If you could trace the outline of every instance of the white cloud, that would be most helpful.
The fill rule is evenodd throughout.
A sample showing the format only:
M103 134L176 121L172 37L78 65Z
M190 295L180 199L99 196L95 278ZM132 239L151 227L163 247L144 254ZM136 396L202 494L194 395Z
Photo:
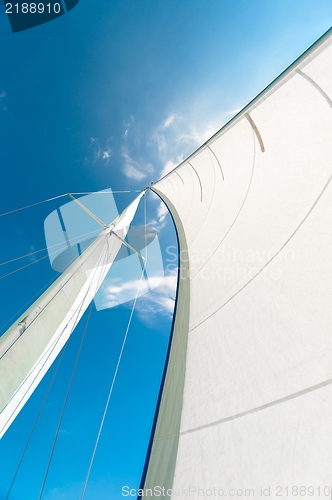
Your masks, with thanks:
M163 127L164 125L164 128L166 128L170 126L173 122L175 118L175 114L171 115L165 120Z
M107 160L108 163L109 158L110 160L111 154L111 150L109 149L107 150L102 152L102 158L103 160Z
M156 288L149 293L140 298L137 302L137 310L142 320L147 323L151 323L157 315L163 314L167 316L171 316L174 310L177 279L177 275L175 273L164 277L164 278L159 287Z
M126 176L131 179L138 181L142 180L148 176L144 173L140 171L132 165L131 165L127 163L124 166L123 171Z
M119 280L111 280L103 285L103 290L104 298L103 305L105 308L119 305L118 297L128 293L128 296L135 296L139 287L140 294L145 293L145 295L140 296L136 304L136 309L140 317L144 322L149 323L153 322L156 316L160 314L168 316L172 314L174 309L177 278L177 274L175 273L165 276L160 283L160 277L150 277L148 281L135 280L120 284ZM132 305L132 301L127 304L131 309ZM153 290L148 292L148 287Z
M122 150L122 156L125 161L123 169L123 173L129 178L136 181L140 181L147 177L147 174L151 174L155 171L151 163L146 163L143 168L140 163L132 158L129 154L128 150L125 146Z
M239 107L241 108L235 108L237 109L230 110L225 113L228 116L234 116L240 112L243 108Z
M177 277L176 273L168 276L165 276L160 285L138 299L136 305L136 310L139 316L144 323L151 325L157 320L159 321L160 315L171 316L174 310L176 289ZM138 283L134 282L126 286L134 286L137 290ZM153 285L153 280L158 278L149 278L150 286ZM131 303L129 307L133 307Z
M203 129L199 130L192 127L188 135L186 136L187 140L191 141L192 140L198 147L205 142L218 130L215 126L207 125L203 128Z
M157 209L157 215L159 218L160 223L162 221L163 221L168 213L168 210L166 206L163 202L160 202L160 203Z
M154 168L151 163L147 163L145 166L145 171L150 174L153 174L154 172Z
M170 114L163 122L157 126L151 135L147 145L157 146L159 160L163 165L160 175L162 177L171 171L202 144L208 140L218 129L213 120L200 119L197 116L195 121L200 125L195 125L194 121L187 117L185 118L179 114Z
M112 138L110 137L106 140L105 144L102 146L99 139L95 137L90 137L90 144L93 150L93 157L94 155L93 163L95 163L99 160L103 161L103 163L108 164L110 159L112 155L112 151L109 144Z
M150 178L155 181L168 173L181 163L197 149L215 134L220 128L226 122L240 110L238 109L223 110L215 108L211 109L208 101L203 107L201 98L184 113L180 109L177 113L167 112L156 126L148 132L149 136L145 136L146 127L142 128L140 122L136 122L135 129L133 127L133 116L124 123L124 130L123 139L127 149L130 143L130 151L140 151L140 159L139 163L124 155L125 161L124 174L138 182L157 170L157 174ZM146 160L153 161L154 168L148 169L145 164Z
M179 156L178 156L176 161L170 160L167 161L162 170L160 175L162 177L169 173L171 171L183 161L183 155Z
M3 98L7 95L5 91L1 91L0 94L0 98Z
M167 161L163 168L161 172L161 177L165 176L167 174L171 171L177 166L175 162L171 160L170 160L168 161Z

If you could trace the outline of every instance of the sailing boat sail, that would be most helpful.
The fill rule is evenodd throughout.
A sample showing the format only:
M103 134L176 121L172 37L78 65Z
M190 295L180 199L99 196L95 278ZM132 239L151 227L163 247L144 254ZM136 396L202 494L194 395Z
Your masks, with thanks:
M190 494L190 498L206 498L212 495L239 497L247 496L277 498L288 493L306 498L331 493L332 443L332 346L331 337L332 259L332 184L332 33L331 29L254 100L196 152L153 186L152 190L160 196L172 214L177 229L180 251L180 278L170 354L141 488L152 498L176 498Z
M327 496L325 488L329 488L332 463L332 369L331 360L332 234L330 220L332 216L332 29L325 35L222 129L185 161L150 188L164 201L173 217L179 241L179 276L176 307L169 351L141 488L150 492L149 497L176 498L180 495L201 499L209 496L254 497L300 496L305 498ZM0 340L1 412L1 435L5 432L55 358L102 282L121 245L117 232L124 237L142 193L84 252Z
M97 292L109 270L121 247L135 213L140 200L144 193L143 191L112 223L104 227L93 243L84 251L44 293L0 338L0 437L4 434L35 389L59 353Z

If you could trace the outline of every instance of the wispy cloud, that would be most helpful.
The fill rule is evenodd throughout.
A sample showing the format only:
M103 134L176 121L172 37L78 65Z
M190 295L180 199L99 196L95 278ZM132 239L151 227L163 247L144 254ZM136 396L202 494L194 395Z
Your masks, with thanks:
M239 108L233 109L226 112L226 115L230 117L232 117L236 115L238 113L244 108L240 107Z
M161 168L160 176L164 176L172 170L194 151L214 134L218 128L215 123L205 120L200 121L198 126L193 125L189 120L178 114L173 113L166 117L155 129L152 133L148 142L150 146L155 145L158 151L158 157Z
M175 115L173 114L171 115L165 120L164 124L164 128L166 128L170 126L173 122L175 118Z
M127 148L125 146L122 150L122 156L124 160L123 173L129 178L135 181L140 181L146 178L148 174L152 174L154 170L151 164L147 163L142 167L141 163L133 159L130 155Z
M92 137L90 139L90 144L92 148L93 152L93 163L95 163L99 160L103 162L104 164L108 164L110 159L112 155L112 151L110 147L111 137L106 140L104 144L102 144L100 140L98 138Z
M129 120L123 122L124 130L122 137L125 138L127 138L129 135L131 131L132 124L134 123L134 117L131 115Z
M163 202L158 202L157 209L156 207L156 212L157 218L153 220L152 220L147 224L154 228L157 232L158 233L160 233L167 223L167 216L169 212L166 206Z
M139 289L140 296L136 305L136 309L142 321L151 324L154 320L156 316L161 314L168 316L173 313L174 307L177 277L175 273L168 275L161 279L159 276L151 277L147 280L134 280L123 283L118 280L110 280L103 285L103 293L104 297L103 304L104 309L119 305L119 297L127 296L134 297ZM132 302L128 302L128 307L132 307Z
M111 156L111 150L105 150L107 151L102 151L102 158L103 160L107 160L108 161Z
M167 174L171 171L184 160L184 156L183 154L179 156L178 156L176 160L175 161L171 160L168 160L165 164L161 172L161 177L165 176Z
M146 178L147 174L157 172L153 179L156 180L171 171L200 146L216 133L218 129L240 110L239 109L221 110L215 109L211 110L211 106L207 105L202 108L202 98L184 112L180 109L176 112L170 111L166 112L159 122L149 129L146 125L134 120L133 116L124 122L124 130L122 137L125 146L123 154L124 162L123 171L126 176L136 181L141 181ZM154 165L154 169L147 169L146 160Z
M0 98L3 98L7 95L5 91L0 91Z
M175 272L174 273L164 277L164 278L160 286L151 291L150 293L143 296L137 301L137 311L142 321L149 325L153 324L156 319L160 317L160 314L170 317L173 313L174 309L176 292L177 276Z
M135 167L132 165L128 163L126 163L123 168L123 171L126 176L131 179L137 181L143 180L147 175L139 170Z
M168 213L168 211L166 205L162 202L161 201L157 209L157 215L160 221L163 221Z

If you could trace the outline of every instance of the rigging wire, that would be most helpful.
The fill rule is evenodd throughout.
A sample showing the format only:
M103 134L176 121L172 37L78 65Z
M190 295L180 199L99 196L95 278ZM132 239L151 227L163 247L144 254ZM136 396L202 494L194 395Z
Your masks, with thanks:
M65 398L62 409L54 439L52 448L47 466L42 485L38 500L42 500L41 499L43 495L48 475L50 467L53 457L55 448L60 430L63 418L67 404L72 385L73 381L76 371L81 352L85 338L89 322L93 305L92 301L89 310L87 319L83 333L72 372L70 380Z
M58 276L54 277L45 285L28 301L8 320L1 326L0 330L1 330L23 309L25 309L32 300L36 297L41 295L41 291L42 292L47 289L49 285L53 282L59 277L60 273L58 273ZM2 334L1 332L0 337Z
M135 298L133 304L131 312L122 344L119 355L116 367L113 376L105 406L95 442L94 448L91 457L81 493L80 500L83 500L84 498L87 486L93 463L103 427L114 386L117 376L122 357L132 320L138 296L140 288L146 265L146 260L144 263L141 274ZM146 219L145 224L146 226Z
M23 269L37 263L46 258L58 252L60 250L56 250L42 257L41 258L31 262L7 274L0 277L0 281L1 280ZM97 231L100 232L100 230ZM76 255L75 258L77 257Z
M57 251L56 251L49 254L31 262L7 274L0 277L0 281L1 280L19 271L37 263L55 253L57 253Z
M87 321L82 338L80 346L75 363L67 392L59 422L49 461L39 498L41 500L44 490L54 451L68 399L78 362L81 350L85 336L92 308L92 303L91 305ZM47 397L64 353L64 349L62 354L44 399L27 442L22 455L6 498L7 500L9 496L20 468L24 457L41 413ZM139 285L132 310L129 320L123 345L120 354L113 380L107 404L107 407L109 402L118 370L120 363L125 343L128 333L135 307L140 287ZM80 307L82 308L85 300L92 285L92 281L81 303ZM72 332L76 325L78 319L78 315L72 328ZM146 263L144 266L140 280L141 282ZM100 273L98 280L100 284L102 277ZM98 443L96 442L93 458L98 444ZM98 440L101 432L102 425L101 424ZM93 459L92 458L89 474L91 469ZM104 420L106 414L107 408L105 410ZM34 262L35 263L46 257ZM66 349L67 343L65 347Z
M148 257L147 240L147 223L146 225L147 218L147 214L146 199L146 195L144 195L144 220L145 238L145 257L146 261Z
M85 493L91 470L95 456L105 419L113 389L119 368L127 338L132 319L136 304L140 287L144 273L146 264L144 261L144 264L139 283L135 299L133 305L123 341L115 370L109 392L103 414L99 428L97 436L92 454L87 472L82 490L80 500L83 500Z
M45 203L64 197L68 196L68 193L63 193L65 194L60 195L44 200L35 203L22 207L9 211L0 214L0 218L1 217L20 211ZM83 194L113 194L124 193L137 192L141 192L141 190L128 191L128 190L124 191L118 190L120 191L115 191L93 192L81 192L71 193L76 195Z
M17 257L8 261L0 263L0 267L2 266L13 262L36 254L54 247L62 245L65 245L65 249L68 248L68 245L62 241L62 242L52 245L24 255L19 257ZM100 229L98 229L93 231L85 233L75 237L68 239L68 242L72 242L72 241L97 232L100 232ZM61 247L58 251L62 250Z
M92 308L92 302L90 308L90 309L87 321L82 339L73 370L70 382L68 387L67 392L58 424L58 425L54 439L52 449L50 455L49 461L47 467L44 477L42 486L38 500L41 500L43 495L50 467L53 457L54 452L62 422L68 399L71 388L72 383L75 373L81 350L85 336ZM92 278L90 285L83 298L79 306L80 310L82 308L86 298L91 288L93 282ZM101 272L98 278L97 289L99 288L102 278ZM75 329L79 315L79 313L76 318L75 322L71 330L71 332ZM95 267L95 274L98 267L105 264L100 264L100 260ZM112 253L115 243L115 241L110 251L109 255ZM108 259L107 252L105 261Z
M61 274L62 273L57 273L57 276L51 278L46 285L45 285L28 301L11 317L1 326L0 330L2 330L17 314L28 306L28 304L32 302L35 297L40 296L41 292L47 289L50 284L55 282ZM76 258L76 256L74 256L71 261L70 264L72 264ZM1 333L0 336L2 335Z
M59 368L63 358L67 346L67 342L63 349L60 357L46 392L33 425L28 438L25 446L22 453L7 494L4 500L8 500L13 487L22 464L23 460L28 448L36 427L44 407L52 386Z
M143 191L141 190L118 190L114 191L111 191L93 192L74 192L70 194L77 195L94 194L98 195L109 194L130 193L135 193Z
M85 296L82 300L78 307L78 308L82 306L85 299L90 288L89 287L85 295ZM53 298L63 289L63 285L58 291ZM64 330L63 330L56 341L56 343L57 343L61 336ZM72 328L71 333L75 327L77 319L75 320L75 324ZM7 349L9 349L14 345L17 339L16 339L12 345ZM96 263L96 268L100 265L99 262L101 261L98 261L97 265ZM84 265L85 261L82 262L84 263L79 266L81 267ZM114 246L113 244L113 247L111 251L113 250ZM75 256L73 260L76 260ZM9 322L7 321L5 324L6 324ZM69 280L66 282L68 283ZM99 243L98 247L100 245ZM72 278L68 278L70 279ZM56 281L55 279L54 281ZM51 300L53 300L52 298Z
M16 212L30 208L47 202L51 201L67 196L67 194L64 194L51 198L32 204L19 208L13 210L0 214L0 217L2 217Z
M28 391L39 375L45 365L52 354L67 327L67 324L62 331L55 340L48 353L47 353L46 361L44 358L43 363L35 377L30 384L27 390ZM79 310L75 320L74 324L71 328L68 338L71 334L75 328L79 317L80 311L82 307L92 285L93 277L85 295L78 306L76 311L74 312L69 320L70 321L76 313L78 309ZM17 404L16 409L22 401L27 392ZM95 273L100 264L100 259L96 266ZM112 253L114 245L111 250Z

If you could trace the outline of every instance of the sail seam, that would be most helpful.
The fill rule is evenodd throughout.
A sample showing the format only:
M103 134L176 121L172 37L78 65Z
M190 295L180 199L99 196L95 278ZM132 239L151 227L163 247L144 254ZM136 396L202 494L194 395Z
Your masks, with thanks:
M239 210L230 226L229 227L224 236L210 257L206 260L204 264L196 273L192 275L191 280L192 281L200 272L204 267L211 259L216 252L218 250L228 234L236 222L245 204L248 197L251 186L254 173L254 169L256 160L256 145L255 140L253 135L253 160L252 165L251 174L247 190ZM254 131L251 133L254 134ZM196 235L194 239L195 239L197 235ZM192 241L191 244L192 246Z
M182 178L178 172L175 172L181 180L183 184L185 184Z
M189 330L189 333L197 328L206 321L212 317L220 310L225 306L231 301L250 284L253 280L259 276L264 269L273 261L286 246L299 230L305 222L321 198L328 187L332 178L332 174L328 180L323 189L317 198L307 214L294 231L285 242L281 247L275 254L259 271L256 275L255 275L246 283L231 297L212 313L199 323L195 326Z
M191 238L190 245L188 242L188 249L193 245L196 239L200 232L200 231L204 224L210 212L211 206L214 200L215 191L216 187L216 177L215 166L213 161L210 157L210 162L212 166L213 178L213 184L212 182L213 187L213 191L211 196L210 199L209 205L206 211L205 215L196 231L196 233L192 239Z
M307 394L314 391L327 386L332 383L332 378L325 381L305 389L298 392L271 402L267 403L264 405L242 412L232 416L226 417L217 421L184 431L180 432L180 435L184 435L227 422L233 420L243 417L248 415L277 405Z
M318 90L328 103L330 106L331 108L332 106L332 102L328 95L325 92L316 82L305 73L304 72L300 70L296 70L297 73L304 78L310 83Z
M218 158L210 146L207 146L207 149L209 149L216 159L217 162L221 171L222 177L224 181L224 176L222 167L221 166L220 162Z
M279 399L251 409L210 423L194 428L183 431L177 434L155 438L155 440L164 440L173 438L179 436L181 436L198 431L237 419L277 405L288 401L307 394L314 391L329 385L332 383L332 378L325 381L288 396Z
M245 113L245 115L244 115L250 124L256 136L260 146L261 151L264 152L265 152L265 147L260 133L255 123L251 117L249 113Z
M201 194L200 199L201 197L200 201L202 202L203 193L202 190L202 185L201 180L197 171L192 164L188 161L188 163L190 166L194 171L195 172L199 182L200 188L200 192Z

